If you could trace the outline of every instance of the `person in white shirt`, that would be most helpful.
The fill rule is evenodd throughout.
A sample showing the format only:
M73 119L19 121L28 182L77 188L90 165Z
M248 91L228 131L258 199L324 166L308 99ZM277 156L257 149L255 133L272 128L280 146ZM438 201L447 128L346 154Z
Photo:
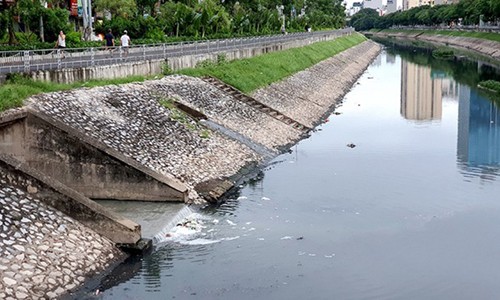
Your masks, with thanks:
M124 32L120 39L122 49L123 49L125 57L128 55L128 49L131 43L131 39L130 38L127 34L127 30L124 30Z
M60 50L59 50L62 55L62 58L65 58L64 53L62 50L66 48L66 44L65 39L66 37L63 31L61 30L58 36L56 43L55 48L60 49L62 49Z

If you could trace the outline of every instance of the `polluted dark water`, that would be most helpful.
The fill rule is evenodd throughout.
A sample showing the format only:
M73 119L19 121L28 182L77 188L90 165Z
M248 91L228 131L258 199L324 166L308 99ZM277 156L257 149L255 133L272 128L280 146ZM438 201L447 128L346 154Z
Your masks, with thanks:
M191 208L194 213L184 221L189 227L187 232L174 231L158 241L152 254L120 266L114 273L115 279L101 283L99 295L87 297L102 299L425 299L498 299L500 292L500 120L498 105L475 87L480 80L499 77L498 72L485 65L464 61L439 62L424 54L386 50L371 65L332 115L308 138L292 148L291 152L278 157L255 179L218 207Z

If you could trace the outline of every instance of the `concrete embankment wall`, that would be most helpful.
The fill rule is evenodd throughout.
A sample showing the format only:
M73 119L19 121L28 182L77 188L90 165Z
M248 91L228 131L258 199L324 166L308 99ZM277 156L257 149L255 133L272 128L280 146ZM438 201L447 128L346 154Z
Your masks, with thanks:
M291 41L276 44L262 45L251 47L247 47L240 49L222 51L206 54L196 54L170 57L166 60L162 59L137 62L122 63L113 65L87 67L83 68L67 69L44 71L35 71L30 74L33 79L43 81L48 81L60 83L69 83L94 79L106 79L121 78L134 75L141 75L148 76L161 74L166 62L171 70L176 70L195 67L200 62L208 60L216 61L220 54L224 54L227 60L246 58L255 56L271 52L284 50L292 48L305 46L316 42L323 41L332 40L338 37L335 33L326 33L323 35L315 35L310 38Z
M24 110L18 113L0 117L0 153L10 154L18 160L27 164L31 167L77 191L90 198L97 199L137 200L150 201L185 201L187 196L187 187L175 179L156 173L116 151L111 149L101 142L93 140L61 122L35 111Z
M124 254L114 246L115 242L105 237L111 235L119 240L134 240L140 237L138 225L106 212L101 212L95 207L91 210L84 207L95 205L95 203L10 157L0 153L0 299L54 299L78 287L91 277L102 272L116 261L124 259ZM73 219L67 216L68 210L72 210ZM75 199L80 200L76 204Z
M453 47L475 52L482 55L490 57L495 60L500 61L500 42L483 39L466 37L454 36L436 35L417 32L392 32L388 33L384 32L379 32L377 33L369 33L369 34L377 37L392 38L410 40L419 40L436 44Z

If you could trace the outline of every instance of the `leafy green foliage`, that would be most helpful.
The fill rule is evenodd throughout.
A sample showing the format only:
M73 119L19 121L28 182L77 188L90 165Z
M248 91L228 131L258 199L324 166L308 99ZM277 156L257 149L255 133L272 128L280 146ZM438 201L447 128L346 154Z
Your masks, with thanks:
M105 80L95 80L84 82L79 82L71 84L59 84L48 82L35 81L22 75L16 74L10 76L4 84L0 85L0 112L10 108L19 107L23 105L23 101L30 96L42 93L66 90L82 87L88 87L101 86L115 84L122 84L131 82L142 81L146 79L146 77L140 76L133 76L125 78Z
M371 28L377 28L381 29L388 28L392 26L435 25L447 25L451 27L462 25L478 25L482 15L484 22L492 21L494 22L498 20L500 16L500 1L496 0L462 0L455 4L415 7L408 10L395 12L384 16L375 18L372 14L367 14L361 11L354 15L352 19L357 23L357 27L351 22L357 30L368 30Z
M137 5L135 0L94 0L94 6L97 11L106 11L110 12L113 17L133 18L137 11Z
M93 0L93 8L96 13L110 12L112 19L93 23L96 33L105 34L110 28L115 35L119 35L126 29L135 44L146 43L171 42L181 40L192 40L212 38L227 38L237 36L246 36L279 33L284 18L287 32L304 31L306 24L314 30L340 28L344 26L345 15L342 0L288 0L284 1L272 0L202 0L184 0L180 1L164 0ZM57 39L57 35L60 30L70 34L72 26L68 23L69 13L63 0L51 0L52 8L48 10L41 5L43 0L17 0L15 5L0 12L0 40L2 36L11 45L19 44L13 33L5 38L6 32L14 32L15 17L20 16L27 28L25 33L33 33L41 38L40 19L44 25L43 39L52 43ZM67 47L82 47L86 43L80 43L76 38L69 41ZM277 7L283 5L282 15L279 15ZM38 44L34 43L28 48L37 48Z
M483 81L479 82L478 86L492 91L498 95L500 95L500 83L499 81L491 80L486 80L488 81Z
M445 47L441 47L436 49L435 48L432 52L432 54L435 58L448 59L452 58L454 57L454 53L453 49Z
M360 31L364 31L369 30L375 27L377 23L380 18L378 12L375 10L370 8L366 8L361 10L357 13L351 18L350 25L356 29L354 30Z

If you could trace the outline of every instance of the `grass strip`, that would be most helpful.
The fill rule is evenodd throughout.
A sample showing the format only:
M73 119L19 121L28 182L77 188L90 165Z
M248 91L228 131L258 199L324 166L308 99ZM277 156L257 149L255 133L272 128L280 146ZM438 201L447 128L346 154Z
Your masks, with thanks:
M300 48L296 48L267 54L252 58L227 62L204 64L200 68L180 70L179 73L193 76L202 76L209 75L220 79L244 92L249 92L279 80L304 69L366 40L362 34L354 34L349 36L336 39L332 41L320 42ZM76 88L123 84L133 82L138 82L153 78L144 76L133 76L125 78L94 80L69 84L61 84L37 81L18 75L14 75L4 84L0 86L0 112L8 109L22 106L24 100L33 95L44 93L68 90Z
M195 77L208 76L215 77L235 87L244 93L248 93L294 74L335 55L366 40L364 36L356 33L352 35L335 39L336 40L315 43L311 45L299 48L295 48L245 59L231 61L222 63L204 64L200 67L181 70L177 73Z
M98 80L92 80L84 82L80 82L69 84L62 84L47 82L35 81L29 78L24 77L20 75L15 75L6 82L6 83L0 86L0 112L8 109L22 106L24 100L33 95L43 93L68 90L76 88L123 84L132 82L143 81L149 78L144 76L134 76L116 79Z

